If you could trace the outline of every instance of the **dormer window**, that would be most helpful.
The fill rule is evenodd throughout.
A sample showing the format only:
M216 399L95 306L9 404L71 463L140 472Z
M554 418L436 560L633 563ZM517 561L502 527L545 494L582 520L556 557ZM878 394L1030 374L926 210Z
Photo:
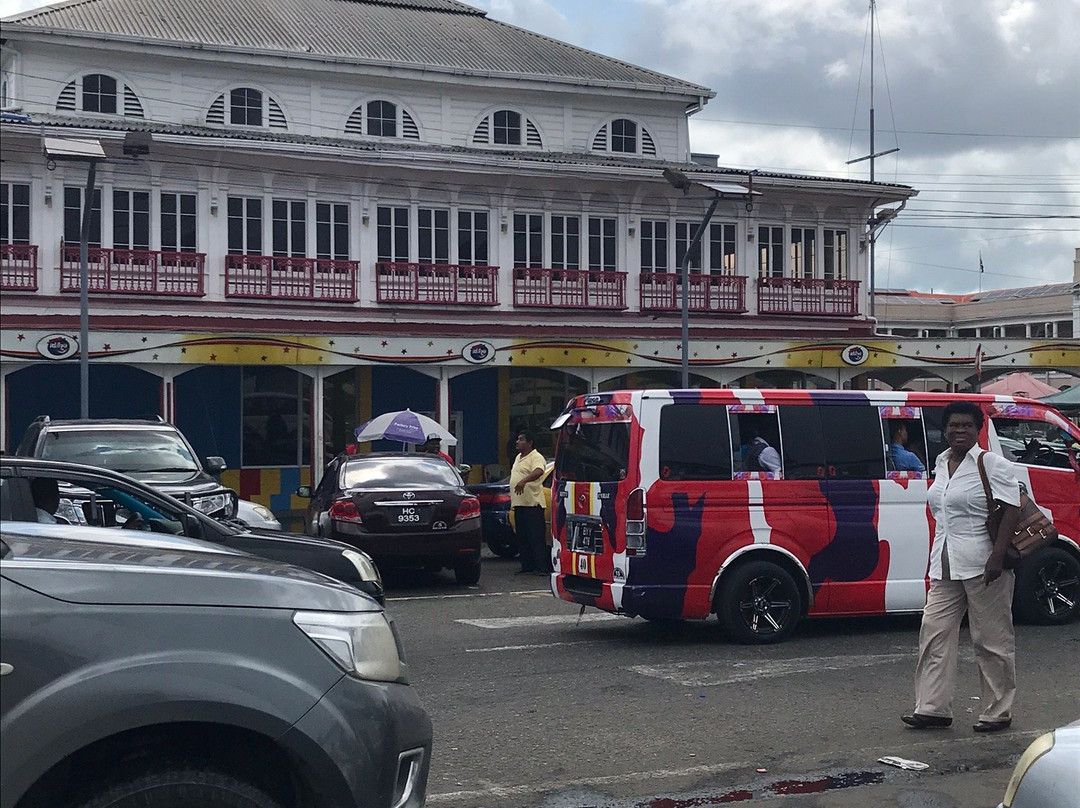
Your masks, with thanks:
M481 120L474 131L473 142L479 144L518 146L523 145L534 148L542 148L542 140L538 129L533 121L518 111L504 109L491 112Z
M600 128L595 135L592 142L592 150L596 151L635 155L656 156L656 146L649 132L642 126L631 119L619 118L611 121Z
M130 117L144 117L144 111L136 93L122 81L111 75L96 73L85 75L68 83L62 90L57 101L57 109L112 115L120 114Z
M232 126L253 127L267 127L277 129L288 129L287 121L280 105L268 94L259 89L248 87L236 87L218 96L208 111L206 119L208 124L223 126L227 123Z
M404 139L420 140L419 129L412 116L401 106L391 101L375 99L357 107L350 116L344 128L347 134L392 138L400 137Z

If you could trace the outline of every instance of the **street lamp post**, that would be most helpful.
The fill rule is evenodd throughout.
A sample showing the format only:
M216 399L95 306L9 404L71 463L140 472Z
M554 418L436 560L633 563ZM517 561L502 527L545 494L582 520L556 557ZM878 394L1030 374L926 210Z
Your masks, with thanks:
M83 201L80 234L80 333L79 342L80 364L80 418L89 418L89 376L88 259L88 244L95 186L97 164L106 157L99 140L73 140L54 138L43 138L43 150L47 160L47 168L53 169L57 161L84 162L88 167L87 181Z

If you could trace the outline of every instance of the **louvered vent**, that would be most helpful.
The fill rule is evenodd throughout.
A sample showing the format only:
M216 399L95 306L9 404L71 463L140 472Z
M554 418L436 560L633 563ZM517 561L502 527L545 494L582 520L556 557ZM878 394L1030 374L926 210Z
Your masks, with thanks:
M591 148L594 151L607 151L608 149L607 139L608 135L608 125L603 125L594 137Z
M534 148L542 148L542 141L538 130L534 123L530 120L526 120L527 146Z
M272 98L268 98L268 121L270 128L281 129L287 129L287 122L283 111L278 103Z
M363 135L363 106L361 105L354 110L347 121L345 128L346 134L359 135Z
M656 146L650 134L642 126L641 131L641 150L643 155L652 156L656 156Z
M143 118L145 117L143 108L137 96L131 88L126 85L124 87L124 116Z
M76 82L73 80L64 87L60 94L56 105L58 110L76 110Z
M489 118L485 117L477 127L473 136L473 141L476 143L482 143L486 144L490 142L490 125Z
M412 140L420 140L420 134L417 125L411 115L403 109L401 110L402 120L402 138Z
M223 93L214 101L207 114L206 120L208 125L224 125L225 113L225 96Z

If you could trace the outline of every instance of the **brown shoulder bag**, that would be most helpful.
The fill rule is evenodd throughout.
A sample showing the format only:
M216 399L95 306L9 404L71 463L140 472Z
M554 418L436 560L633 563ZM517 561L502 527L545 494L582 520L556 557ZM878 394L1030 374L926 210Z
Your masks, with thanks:
M1025 486L1021 482L1019 513L1016 529L1007 547L1003 565L1007 570L1019 566L1024 559L1054 542L1058 537L1058 532L1051 521L1028 496ZM993 499L984 464L985 451L978 456L978 467L987 502L988 514L986 525L992 542L996 543L1005 509Z

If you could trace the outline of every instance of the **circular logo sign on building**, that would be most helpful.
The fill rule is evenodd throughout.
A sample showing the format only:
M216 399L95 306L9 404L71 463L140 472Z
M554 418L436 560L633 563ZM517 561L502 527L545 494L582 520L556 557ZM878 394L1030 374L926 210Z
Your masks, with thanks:
M36 347L39 354L49 360L63 360L71 357L78 353L79 349L78 342L75 338L60 334L52 334L44 337L39 340Z
M468 344L464 349L461 356L468 362L474 364L483 364L493 359L495 355L495 348L492 344L482 341L479 341Z
M869 353L868 349L860 345L851 345L842 350L841 355L842 360L848 365L857 366L866 362L869 357Z

